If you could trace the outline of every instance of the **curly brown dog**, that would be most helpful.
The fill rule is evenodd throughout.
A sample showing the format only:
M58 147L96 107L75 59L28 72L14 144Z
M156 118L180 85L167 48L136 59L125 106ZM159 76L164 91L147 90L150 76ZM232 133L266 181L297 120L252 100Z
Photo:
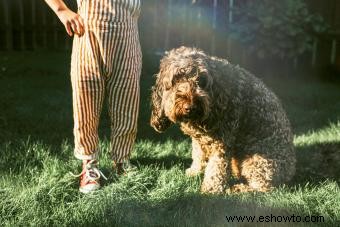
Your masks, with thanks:
M204 172L204 177L201 188L202 192L215 193L230 192L267 191L278 185L290 180L295 172L296 157L293 147L293 138L289 122L280 102L273 92L266 87L263 82L242 68L232 65L226 60L206 55L203 51L193 48L182 47L169 51L161 61L160 71L157 75L156 83L153 87L152 94L152 109L151 124L157 132L162 132L173 123L179 123L183 132L192 138L192 165L185 173L190 176Z

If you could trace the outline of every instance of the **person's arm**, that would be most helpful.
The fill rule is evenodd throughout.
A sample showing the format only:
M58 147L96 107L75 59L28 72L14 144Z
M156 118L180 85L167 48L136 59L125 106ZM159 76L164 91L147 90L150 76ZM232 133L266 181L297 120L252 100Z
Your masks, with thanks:
M58 17L65 27L66 31L71 37L74 33L80 36L84 35L84 24L83 20L80 15L70 10L66 5L63 0L45 0L45 1Z

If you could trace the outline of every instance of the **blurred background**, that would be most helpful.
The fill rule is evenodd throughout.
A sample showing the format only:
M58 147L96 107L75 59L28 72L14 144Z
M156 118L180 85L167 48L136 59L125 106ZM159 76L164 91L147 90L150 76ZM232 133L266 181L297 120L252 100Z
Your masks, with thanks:
M260 0L256 1L246 0L144 0L140 24L141 41L144 49L148 52L161 51L182 45L195 46L201 48L211 54L226 57L231 61L245 66L254 67L259 64L258 59L268 59L280 61L285 60L287 65L297 68L305 68L328 66L340 70L340 55L337 49L339 36L340 16L340 3L336 0L284 0L280 1ZM46 5L44 1L36 0L0 0L0 50L15 50L19 51L43 49L54 50L71 50L72 39L66 36L64 29L54 14ZM73 9L77 9L75 0L66 0L67 5Z

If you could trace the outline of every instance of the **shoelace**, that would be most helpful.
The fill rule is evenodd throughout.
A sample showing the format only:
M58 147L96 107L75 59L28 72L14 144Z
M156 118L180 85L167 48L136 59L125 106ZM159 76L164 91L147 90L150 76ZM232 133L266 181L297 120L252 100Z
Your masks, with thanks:
M98 180L100 177L101 175L106 181L107 179L107 177L95 166L99 164L100 163L95 161L97 160L92 160L88 162L85 167L80 174L73 174L71 171L70 174L74 177L79 177L85 173L85 175L89 180L94 181ZM95 173L93 174L91 176L91 173ZM96 164L93 163L96 162ZM94 175L96 176L93 176Z

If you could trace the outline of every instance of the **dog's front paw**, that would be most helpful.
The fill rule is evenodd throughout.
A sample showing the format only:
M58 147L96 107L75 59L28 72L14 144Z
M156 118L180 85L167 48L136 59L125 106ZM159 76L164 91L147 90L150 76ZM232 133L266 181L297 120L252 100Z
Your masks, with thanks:
M200 169L189 167L191 168L187 168L185 172L186 176L187 176L191 177L196 176L200 174L201 174L202 171Z

